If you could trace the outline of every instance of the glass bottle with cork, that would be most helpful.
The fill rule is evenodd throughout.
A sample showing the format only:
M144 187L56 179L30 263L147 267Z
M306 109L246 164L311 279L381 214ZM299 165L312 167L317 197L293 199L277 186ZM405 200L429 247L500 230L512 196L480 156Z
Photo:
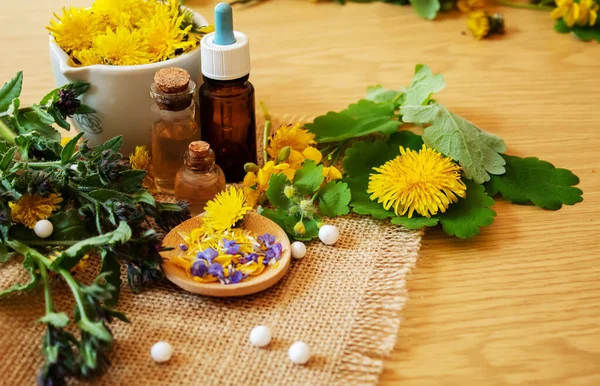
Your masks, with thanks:
M190 206L190 210L193 216L200 214L203 210L207 202L214 198L216 194L225 189L226 185L225 180L225 176L219 166L215 164L215 154L208 143L201 141L194 141L189 144L184 160L184 164L177 173L175 179L175 196L177 200L183 200L189 202Z
M204 82L199 92L202 139L210 144L216 155L216 162L222 167L228 182L241 182L244 176L244 163L257 163L254 88L249 81L250 59L248 38L245 34L233 30L232 9L227 3L219 3L215 8L215 32L207 35L201 40L202 71Z
M190 142L200 139L200 132L197 121L197 106L194 100L196 85L185 70L178 68L166 68L158 71L155 75L154 82L151 86L150 93L155 102L151 110L154 123L152 129L152 164L159 190L164 193L173 194L174 190L175 175L183 164L183 155L186 151Z

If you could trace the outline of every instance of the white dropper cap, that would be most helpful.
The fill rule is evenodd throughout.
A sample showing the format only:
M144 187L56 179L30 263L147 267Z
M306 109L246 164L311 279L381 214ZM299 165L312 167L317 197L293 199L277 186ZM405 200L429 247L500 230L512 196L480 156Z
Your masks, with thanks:
M231 80L240 78L249 74L250 70L250 61L249 44L247 36L240 32L233 30L233 24L232 9L230 5L226 3L219 3L215 8L215 32L208 34L201 39L201 52L202 74L210 79L221 80Z

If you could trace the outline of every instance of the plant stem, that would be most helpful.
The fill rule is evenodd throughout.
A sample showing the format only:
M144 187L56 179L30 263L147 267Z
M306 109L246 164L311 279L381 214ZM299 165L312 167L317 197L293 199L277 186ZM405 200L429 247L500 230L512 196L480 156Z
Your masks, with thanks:
M334 166L337 161L339 158L344 148L348 142L348 140L343 140L345 141L341 141L334 151L333 154L334 154L330 164L330 166Z
M0 117L0 134L9 144L13 145L15 144L15 140L17 136L5 122Z
M34 162L24 162L19 162L15 163L20 166L23 165L32 168L41 168L54 167L64 169L64 166L61 165L61 161L56 161Z
M270 115L262 99L259 103L264 115L265 120L263 140L263 165L268 161L268 154L267 152L268 142L270 135L270 131L272 123Z
M42 263L38 262L38 265L44 288L44 293L46 309L46 314L50 314L50 313L54 312L54 306L50 290L50 288L46 266Z
M70 273L69 271L63 268L59 268L57 271L63 278L67 283L70 288L73 295L75 299L80 312L80 320L84 322L89 322L89 319L86 313L79 285Z
M540 4L532 4L516 2L504 0L496 0L497 4L515 8L519 8L536 10L545 11L550 11L554 9L556 7L547 6Z

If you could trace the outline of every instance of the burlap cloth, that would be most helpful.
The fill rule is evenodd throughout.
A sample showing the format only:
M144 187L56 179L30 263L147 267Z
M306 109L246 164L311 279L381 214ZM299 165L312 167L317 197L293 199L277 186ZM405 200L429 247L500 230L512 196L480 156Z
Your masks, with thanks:
M368 217L351 215L330 221L339 228L341 237L335 246L327 246L318 241L309 242L307 255L302 260L294 260L288 273L280 283L261 293L236 299L218 299L189 294L166 282L135 295L124 285L117 308L128 316L132 324L116 322L111 326L116 342L110 356L113 364L97 384L107 385L375 385L383 367L382 360L394 347L401 320L401 311L407 299L406 280L417 259L421 240L421 232L389 225ZM0 301L0 385L28 385L34 383L36 373L43 362L41 340L45 327L34 322L45 313L43 295L41 289L30 293L12 296ZM299 340L309 343L313 356L305 366L292 364L287 357L288 346ZM16 260L0 266L0 290L26 278ZM169 341L176 351L170 363L155 364L148 353L156 341ZM273 341L265 348L256 348L249 344L249 331L256 325L267 325L272 329ZM58 310L70 313L74 303L66 284L56 281L52 289ZM97 263L75 276L86 282L93 276Z

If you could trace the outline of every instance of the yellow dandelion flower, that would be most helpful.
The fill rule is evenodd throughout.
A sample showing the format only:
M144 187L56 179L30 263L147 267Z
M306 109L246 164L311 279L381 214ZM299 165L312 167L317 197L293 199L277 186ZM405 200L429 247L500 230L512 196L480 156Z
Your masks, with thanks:
M143 180L142 184L151 194L155 194L159 192L158 188L157 188L152 166L151 159L148 151L145 146L136 146L134 153L130 154L129 158L130 164L132 170L142 170L146 171L146 175Z
M596 0L580 0L579 5L579 16L576 23L580 26L592 26L596 23L597 17L597 12L599 7Z
M52 193L47 196L43 196L39 194L35 194L25 193L18 201L8 203L11 210L11 217L14 222L20 223L32 229L38 221L45 219L51 216L52 212L60 208L59 204L63 201L61 195L56 193Z
M177 51L181 51L186 52L196 47L198 42L194 39L187 39L193 26L189 25L184 29L180 29L185 15L178 16L179 12L179 7L178 2L174 0L170 0L168 4L156 3L155 11L151 18L140 21L140 28L146 39L152 55L153 55L152 62L157 62L166 60L175 57Z
M551 18L556 20L562 18L566 24L570 27L574 25L579 18L580 9L580 5L573 0L556 0L557 7L551 13Z
M52 35L59 46L66 52L79 51L87 49L92 46L92 40L94 36L104 31L104 26L101 18L90 10L82 8L71 7L62 9L63 13L61 16L54 14L56 20L51 20L49 26L45 27Z
M396 215L402 216L408 212L408 217L412 217L414 212L426 217L445 211L452 202L457 202L459 197L465 197L466 187L460 177L460 167L449 158L424 145L420 151L406 150L401 146L399 156L374 169L377 173L371 174L367 192L371 194L370 199L382 203L385 209L393 208Z
M302 129L300 123L295 124L297 125L283 125L271 136L267 150L268 153L271 158L276 158L281 150L286 146L290 146L291 149L301 153L309 146L316 143L314 140L315 135L304 129Z
M153 4L144 0L95 0L92 6L91 10L95 13L104 17L109 24L114 27L122 26L130 28L136 26L137 23L151 15L154 10Z
M342 178L342 174L341 173L336 167L332 166L328 167L323 167L322 175L325 177L325 181L328 182Z
M470 13L467 22L467 26L468 28L476 39L480 40L488 36L490 29L489 18L487 14L484 10L479 10Z
M205 227L219 234L229 229L234 227L236 223L243 219L245 214L253 208L247 204L243 190L232 187L217 194L215 198L207 203L205 209L205 213L203 221Z
M115 32L108 27L103 35L97 35L93 40L94 49L99 56L103 58L103 63L113 65L135 65L151 63L152 55L148 50L147 41L140 30L130 30L124 27L117 27Z
M478 9L484 8L488 5L488 1L486 0L458 0L456 4L458 9L463 12L469 12Z

